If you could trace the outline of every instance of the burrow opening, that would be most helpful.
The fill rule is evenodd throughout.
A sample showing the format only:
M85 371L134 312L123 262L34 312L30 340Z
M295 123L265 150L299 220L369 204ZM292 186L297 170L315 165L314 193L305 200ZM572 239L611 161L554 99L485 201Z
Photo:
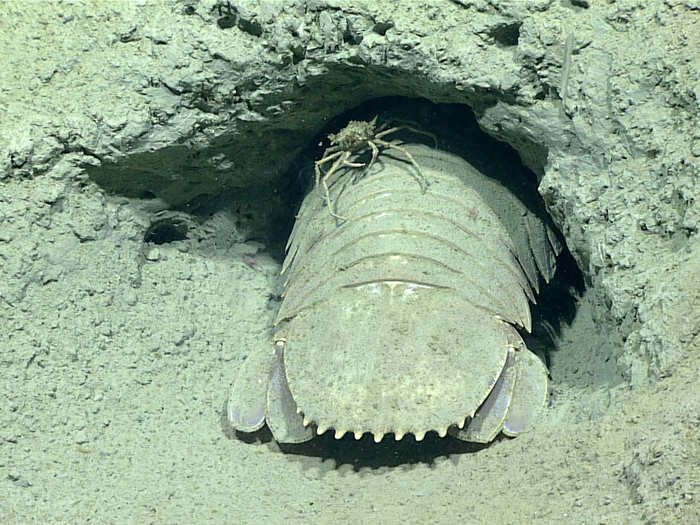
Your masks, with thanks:
M438 137L439 148L462 157L485 174L496 177L513 192L528 196L533 212L556 226L548 215L544 201L537 191L538 179L535 173L525 167L518 152L508 144L493 138L481 129L473 112L467 104L437 103L422 99L393 96L373 98L330 117L323 128L310 139L295 148L296 153L271 188L268 177L252 180L243 187L223 191L215 184L201 183L188 201L163 202L153 215L153 221L144 235L144 244L172 244L192 241L193 231L202 239L201 225L225 211L228 219L219 222L212 235L222 237L221 227L236 230L227 237L233 242L259 241L280 263L284 255L284 246L294 223L295 215L301 202L313 185L315 160L321 158L328 143L328 134L338 132L351 120L394 119L408 121ZM547 286L541 285L537 306L533 307L533 334L524 334L527 346L542 355L549 369L553 391L590 386L611 387L620 380L613 355L606 355L607 350L600 344L596 355L584 355L585 351L606 338L604 332L574 334L589 340L577 350L577 340L568 340L564 346L560 344L562 331L574 322L586 290L582 272L566 247L565 239L560 235L564 248L558 259L556 275ZM168 184L158 178L150 188L148 177L138 176L138 183L120 177L121 187L111 187L106 182L114 170L129 171L139 159L130 159L126 166L111 166L104 173L92 172L93 179L113 192L147 201L161 201ZM270 158L260 171L268 171L283 164L279 159ZM195 150L180 154L194 160L198 154ZM146 162L147 166L156 165L159 152ZM318 453L323 456L329 452L322 445ZM546 150L542 146L542 166L546 158ZM202 150L218 146L199 144ZM287 130L280 130L279 136L287 137ZM364 437L358 446L366 447ZM347 457L358 457L356 450ZM268 138L274 141L276 134L271 133Z
M536 305L532 305L533 329L531 334L520 331L528 347L543 358L550 372L550 390L553 397L588 388L609 389L622 381L613 351L614 343L608 340L605 330L595 325L586 297L587 291L584 275L568 248L558 226L548 213L545 202L537 190L539 182L536 174L524 165L518 152L508 144L492 137L481 129L472 110L466 104L434 103L426 100L401 97L382 97L369 100L351 109L333 116L295 160L286 177L294 189L295 200L289 203L290 209L296 211L304 197L313 186L315 161L323 157L324 149L329 145L328 135L344 128L350 120L368 121L377 116L378 122L386 120L408 121L419 128L437 136L440 149L461 157L487 175L495 178L526 201L529 209L554 227L564 247L558 258L556 274L548 284L541 280ZM389 465L400 456L403 462L407 456L424 463L439 454L480 450L482 445L451 442L448 446L434 435L419 444L410 439L396 443L389 437L376 446L367 435L357 442L349 435L338 441L324 434L309 444L286 447L288 451L318 456L352 464L357 467ZM277 242L285 241L294 221L293 214L287 229ZM541 164L545 165L546 151L543 146ZM588 318L576 323L577 316Z

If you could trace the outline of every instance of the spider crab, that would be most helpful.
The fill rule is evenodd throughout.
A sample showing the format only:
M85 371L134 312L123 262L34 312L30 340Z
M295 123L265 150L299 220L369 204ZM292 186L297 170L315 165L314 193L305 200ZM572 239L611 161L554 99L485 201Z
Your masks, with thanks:
M380 153L380 148L387 148L402 152L418 172L425 190L429 183L418 164L409 151L403 147L383 139L393 133L406 129L432 138L437 146L437 140L434 135L405 124L389 127L390 121L385 122L377 128L377 115L371 121L349 121L346 127L335 134L328 135L331 146L325 150L323 157L315 163L315 186L322 184L325 192L326 204L331 216L339 220L347 219L335 213L331 200L328 184L328 180L342 167L359 168L365 167L365 163L348 161L350 157L358 154L367 148L371 149L371 158L366 167L366 171L370 171L374 165ZM322 175L321 166L333 161L328 171Z

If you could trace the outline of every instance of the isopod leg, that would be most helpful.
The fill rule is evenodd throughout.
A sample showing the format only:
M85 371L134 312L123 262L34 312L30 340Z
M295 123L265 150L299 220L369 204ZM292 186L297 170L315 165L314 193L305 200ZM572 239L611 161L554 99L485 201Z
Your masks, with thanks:
M536 416L546 404L548 391L548 374L545 366L536 355L526 349L516 351L515 366L517 370L517 380L513 390L511 405L510 411L503 427L503 433L509 436L516 436L528 430Z
M275 361L272 371L267 392L266 409L267 424L278 443L300 443L312 439L314 435L312 428L303 426L303 416L297 413L297 406L292 396L287 382L282 347L278 347L275 352Z
M265 422L265 407L270 375L276 359L273 351L268 345L251 353L243 364L231 389L227 406L228 420L234 429L244 432L252 432L262 427Z
M478 409L475 415L465 429L456 429L450 433L461 440L480 443L490 443L502 429L508 415L511 403L512 393L516 380L516 369L514 365L515 357L515 350L511 348L508 353L507 361L499 378L483 404Z

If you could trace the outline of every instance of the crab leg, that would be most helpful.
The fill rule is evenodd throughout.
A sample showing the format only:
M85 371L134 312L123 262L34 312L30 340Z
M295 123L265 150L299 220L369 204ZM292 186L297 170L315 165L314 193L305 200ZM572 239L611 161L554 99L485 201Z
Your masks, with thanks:
M418 181L424 194L430 184L430 182L423 172L422 170L411 154L405 149L390 142L385 141L382 139L374 139L382 146L402 152L409 160L416 169L420 175L420 177L423 179Z
M347 152L342 151L338 151L323 158L316 162L315 163L315 186L318 186L321 178L320 166L328 162L333 159L335 159ZM334 170L332 166L331 171ZM332 165L335 166L335 163Z
M409 125L399 125L386 130L376 133L374 139L378 140L387 135L404 129L407 129L415 133L421 134L428 137L432 139L434 143L434 147L437 148L438 144L437 137L432 133L422 130L416 128Z
M379 154L379 149L373 141L368 141L368 143L372 151L372 156L369 164L367 168L367 171L371 170Z
M330 215L339 220L344 221L346 218L336 214L333 209L330 197L329 186L328 188L327 182L333 173L340 167L345 166L354 168L363 167L365 163L356 163L348 162L347 159L351 156L352 152L348 151L344 151L342 157L335 161L329 170L321 180L321 182L324 188L326 201Z

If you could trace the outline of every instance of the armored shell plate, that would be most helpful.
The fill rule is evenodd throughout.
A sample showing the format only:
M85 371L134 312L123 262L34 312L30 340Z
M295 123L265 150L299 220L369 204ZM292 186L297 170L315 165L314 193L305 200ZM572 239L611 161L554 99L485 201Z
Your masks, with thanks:
M299 409L322 429L331 427L341 434L347 431L357 434L368 432L380 437L391 432L400 435L412 433L421 438L428 430L437 430L442 436L450 425L463 425L465 418L472 415L488 395L505 364L508 344L505 323L492 317L487 317L449 289L418 287L403 283L381 283L341 289L325 302L323 308L310 308L299 313L288 328L285 361L290 389Z

